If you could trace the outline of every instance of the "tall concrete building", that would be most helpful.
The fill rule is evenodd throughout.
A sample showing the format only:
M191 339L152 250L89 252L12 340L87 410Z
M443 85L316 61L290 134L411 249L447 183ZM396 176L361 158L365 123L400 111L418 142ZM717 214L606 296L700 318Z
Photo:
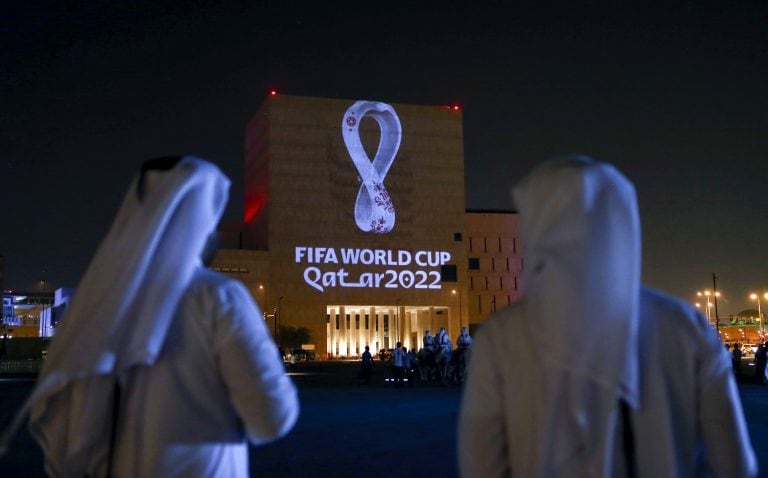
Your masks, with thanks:
M419 348L424 331L445 327L454 340L462 326L475 326L494 310L517 299L521 264L514 212L466 212L461 110L450 107L387 104L381 102L271 95L247 125L246 137L244 222L223 225L224 243L213 267L245 282L264 312L272 331L281 326L307 327L311 332L310 345L322 356L358 356L368 344L372 350L392 347L399 340L408 348Z

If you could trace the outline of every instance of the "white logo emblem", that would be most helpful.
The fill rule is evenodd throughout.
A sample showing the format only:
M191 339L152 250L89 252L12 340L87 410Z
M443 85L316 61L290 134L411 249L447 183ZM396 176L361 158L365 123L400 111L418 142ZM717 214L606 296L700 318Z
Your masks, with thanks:
M347 149L361 179L361 183L355 204L355 222L362 231L382 234L391 231L395 223L395 210L388 192L384 185L384 179L398 151L402 134L400 121L393 108L386 103L367 101L357 101L346 112L342 121L342 136ZM360 122L366 114L376 120L381 130L379 145L373 161L368 157L360 141L359 128Z

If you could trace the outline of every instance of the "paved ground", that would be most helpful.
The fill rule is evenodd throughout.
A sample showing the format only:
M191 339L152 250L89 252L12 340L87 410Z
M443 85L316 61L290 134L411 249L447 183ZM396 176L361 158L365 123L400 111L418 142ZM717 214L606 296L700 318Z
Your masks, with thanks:
M407 477L427 474L445 477L457 476L455 444L455 422L461 394L457 387L419 386L397 390L384 383L385 367L377 365L372 386L357 385L355 378L356 364L340 362L311 362L296 367L297 374L293 376L300 389L302 412L296 428L282 441L251 450L251 468L253 476L282 477ZM768 476L768 387L744 383L740 387L751 436L764 476ZM40 452L27 433L23 432L17 438L8 455L0 460L0 476L32 478L43 475ZM0 430L6 427L16 409L31 390L33 381L9 381L0 379Z

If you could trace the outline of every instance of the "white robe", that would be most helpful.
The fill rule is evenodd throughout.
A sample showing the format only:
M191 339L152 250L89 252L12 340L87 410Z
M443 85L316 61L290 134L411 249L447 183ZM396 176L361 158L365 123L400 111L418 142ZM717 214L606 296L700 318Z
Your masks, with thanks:
M139 176L131 184L115 220L86 271L53 342L35 388L0 441L0 455L29 412L31 432L42 448L47 473L52 476L107 476L110 459L115 383L122 384L118 465L112 460L112 473L119 476L170 476L202 473L212 476L243 476L248 473L244 435L257 444L286 433L299 413L295 389L286 376L259 312L246 290L238 283L202 270L200 257L223 212L228 196L229 181L215 165L199 158L187 156L182 158L161 158L145 163Z
M184 476L227 477L248 477L248 455L246 439L256 445L270 441L287 433L297 419L299 407L295 386L285 374L282 362L262 318L249 293L240 283L221 275L201 268L195 275L191 285L183 297L158 360L151 366L140 366L131 371L121 401L114 469L116 477L179 477Z
M640 408L631 412L638 477L754 476L757 470L729 360L718 338L704 318L684 302L644 288L641 294L638 335ZM623 476L624 454L616 413L606 428L613 431L596 439L593 450L598 454L586 462L575 461L559 469L547 458L556 454L559 444L554 441L544 445L537 437L552 435L552 428L577 428L578 423L569 423L568 405L574 390L568 385L580 380L567 371L547 375L532 346L537 330L535 321L527 316L527 304L523 301L496 313L484 323L475 337L472 359L459 417L459 458L461 475L465 477L485 477L517 476L526 477L593 476L604 460L612 464L613 476ZM560 408L550 409L542 399L542 393L555 385ZM616 401L616 395L600 393L601 387L594 387L590 399L598 409L602 401ZM580 353L577 342L569 350L574 356Z
M583 157L570 157L542 164L512 190L520 215L520 231L526 267L523 271L523 302L491 317L476 338L460 421L459 439L461 468L465 476L583 476L609 478L627 474L624 452L622 410L633 417L637 467L643 476L701 476L696 453L704 453L705 463L718 473L741 477L753 473L755 464L734 384L718 341L701 316L679 302L643 291L640 282L641 253L639 215L634 187L615 167ZM715 443L721 438L728 444Z

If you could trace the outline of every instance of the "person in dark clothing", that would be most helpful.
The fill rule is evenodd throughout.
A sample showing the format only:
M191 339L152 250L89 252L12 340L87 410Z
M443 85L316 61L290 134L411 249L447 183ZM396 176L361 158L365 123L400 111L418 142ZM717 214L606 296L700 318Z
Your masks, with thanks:
M756 352L755 353L754 364L755 362L755 382L761 385L765 383L765 376L766 366L768 362L768 349L765 342L759 344Z
M371 377L374 364L372 356L369 350L369 346L365 346L365 350L362 355L360 374L364 384L368 384Z
M742 353L741 344L735 343L733 347L732 356L732 360L733 370L735 375L737 379L741 377L741 363Z

